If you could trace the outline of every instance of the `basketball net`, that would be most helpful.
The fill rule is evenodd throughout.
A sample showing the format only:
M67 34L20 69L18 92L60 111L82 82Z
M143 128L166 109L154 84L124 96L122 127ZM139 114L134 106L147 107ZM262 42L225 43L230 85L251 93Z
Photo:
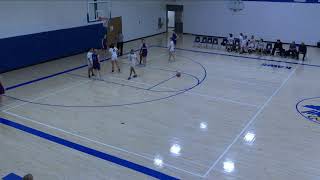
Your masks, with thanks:
M228 2L228 6L231 11L235 13L241 11L245 8L244 3L242 0L232 0Z

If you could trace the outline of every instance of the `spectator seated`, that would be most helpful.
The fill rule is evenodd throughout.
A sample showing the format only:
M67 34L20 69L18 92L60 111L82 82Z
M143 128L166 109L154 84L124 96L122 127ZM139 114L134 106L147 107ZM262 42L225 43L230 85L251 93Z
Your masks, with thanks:
M227 38L223 38L222 43L221 41L221 46L227 46L228 40Z
M201 42L200 41L201 47L205 47L204 46L206 47L208 42L208 37L207 36L203 36Z
M199 46L200 44L200 40L201 42L200 36L196 36L193 43L193 46Z
M303 59L302 59L304 62L307 51L307 46L302 42L299 46L297 58L299 59L299 55L302 54L303 55Z
M287 53L285 53L286 57L290 57L293 58L298 59L298 52L297 47L294 41L289 45L289 49L285 52Z
M249 40L248 45L248 53L250 54L254 52L255 52L256 48L256 44L255 40Z
M218 46L219 42L219 41L217 37L213 37L212 46L211 45L212 49L214 45Z
M265 56L266 55L270 55L272 51L272 43L267 43L266 47L264 51Z
M276 51L277 53L277 54L281 56L282 58L284 55L285 50L283 49L283 45L281 41L278 39L273 48L272 53L273 57L274 56Z
M233 49L234 45L234 41L233 34L229 34L229 36L226 46L226 50L229 52L231 52L234 48Z
M266 49L266 45L264 41L262 40L264 39L259 39L261 40L257 42L257 46L256 50L258 54L262 55L263 54L265 49Z
M233 51L238 52L240 52L241 48L240 39L239 38L235 38L234 40Z

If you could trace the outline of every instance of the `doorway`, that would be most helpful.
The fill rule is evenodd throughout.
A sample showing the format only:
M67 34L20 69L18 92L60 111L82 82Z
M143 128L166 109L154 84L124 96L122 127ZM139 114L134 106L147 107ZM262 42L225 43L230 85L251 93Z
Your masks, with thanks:
M169 31L170 29L174 29L175 27L175 11L168 11L168 27Z
M177 33L183 33L183 5L167 5L167 33L169 29L170 30L174 30Z

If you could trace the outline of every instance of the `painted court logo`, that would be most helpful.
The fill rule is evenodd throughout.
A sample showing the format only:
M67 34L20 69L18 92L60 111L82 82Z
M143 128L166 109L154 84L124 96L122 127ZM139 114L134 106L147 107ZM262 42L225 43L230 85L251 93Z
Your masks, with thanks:
M296 107L298 112L304 117L309 120L320 124L320 97L315 97L317 98L312 98L304 99L297 103Z
M282 68L290 69L293 67L280 65L271 64L263 63L262 66L275 68L284 69Z

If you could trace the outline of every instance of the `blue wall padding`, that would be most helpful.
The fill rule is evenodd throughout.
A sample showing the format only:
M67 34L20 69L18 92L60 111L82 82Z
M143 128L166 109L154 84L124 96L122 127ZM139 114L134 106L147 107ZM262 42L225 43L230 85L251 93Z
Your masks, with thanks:
M97 24L93 25L79 27L52 31L33 34L0 39L0 47L1 51L0 56L0 73L40 63L59 58L81 53L86 51L90 48L94 47L99 48L101 47L101 41L106 31L102 24Z
M255 1L260 2L258 1L263 2L280 2L295 3L319 3L319 1L317 0L306 0L305 2L301 2L293 0L242 0L245 1Z

